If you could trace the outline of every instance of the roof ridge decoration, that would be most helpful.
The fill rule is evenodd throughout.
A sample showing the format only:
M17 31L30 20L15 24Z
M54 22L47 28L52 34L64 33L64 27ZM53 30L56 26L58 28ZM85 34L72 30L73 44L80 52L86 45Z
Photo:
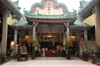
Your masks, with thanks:
M32 16L37 16L40 15L39 10L38 10L37 14L31 14L32 11L33 11L33 10L37 6L43 7L44 6L44 3L45 1L54 1L55 2L55 5L57 9L57 7L59 7L61 6L64 7L65 11L63 11L63 14L61 14L63 16L73 15L73 16L76 16L77 15L77 13L75 9L73 9L73 12L71 12L68 10L67 6L64 4L63 3L58 3L58 1L57 0L41 0L41 3L36 3L32 5L31 9L29 11L25 10L25 8L24 8L24 14L26 15L26 18L27 16L31 16L32 17ZM65 15L65 12L68 13L68 15ZM41 15L45 15L45 14L41 14ZM39 14L37 15L37 14Z
M18 6L19 0L15 1L17 2L13 2L14 4Z

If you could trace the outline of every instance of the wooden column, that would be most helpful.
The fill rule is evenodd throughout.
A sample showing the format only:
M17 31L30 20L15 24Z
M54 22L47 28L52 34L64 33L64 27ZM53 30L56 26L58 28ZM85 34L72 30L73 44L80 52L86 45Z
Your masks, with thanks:
M7 21L8 23L7 18L8 13L7 15L8 11L7 13L8 10L5 6L3 9L3 18L2 31L2 37L1 50L1 58L6 57L7 49L7 36L8 30L8 26Z
M65 44L65 34L64 32L63 39L63 44Z
M33 27L33 40L36 40L36 36L35 33L36 35L35 28L36 27Z
M15 29L14 34L14 57L16 57L16 52L17 40L17 29Z
M35 46L32 45L32 59L35 59ZM36 40L35 36L36 38L35 31L35 27L33 27L33 40Z
M84 30L84 40L86 48L87 48L87 30Z
M69 22L67 22L67 41L69 41Z
M100 51L100 3L98 3L95 7L95 33L97 46L99 51Z

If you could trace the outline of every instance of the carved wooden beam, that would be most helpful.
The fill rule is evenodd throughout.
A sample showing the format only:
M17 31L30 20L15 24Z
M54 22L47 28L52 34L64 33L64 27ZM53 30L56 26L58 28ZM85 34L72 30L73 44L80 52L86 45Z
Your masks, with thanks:
M36 19L32 18L28 18L26 19L30 22L38 22L36 23L42 22L55 23L63 23L70 22L74 22L76 20L74 19Z

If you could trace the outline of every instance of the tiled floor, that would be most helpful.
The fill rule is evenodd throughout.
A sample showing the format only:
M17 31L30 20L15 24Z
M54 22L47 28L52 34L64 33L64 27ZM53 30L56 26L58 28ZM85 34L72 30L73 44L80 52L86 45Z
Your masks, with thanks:
M93 64L89 61L84 61L74 57L70 60L66 60L66 58L62 57L41 57L37 58L34 60L29 59L28 61L20 61L18 62L17 60L13 60L6 63L0 66L98 66L94 64Z

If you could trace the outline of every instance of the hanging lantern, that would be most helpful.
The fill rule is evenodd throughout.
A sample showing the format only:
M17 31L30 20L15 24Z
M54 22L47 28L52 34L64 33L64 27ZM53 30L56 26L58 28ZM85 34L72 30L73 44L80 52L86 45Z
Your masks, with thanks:
M72 36L70 40L73 41L73 40Z
M31 47L31 43L27 44L30 46L28 47Z
M27 44L30 46L28 47L31 47L31 43ZM29 41L31 41L31 38L29 38Z
M31 41L31 38L29 38L29 41Z
M49 24L49 27L51 31L53 25L51 24Z
M19 38L19 42L21 42L21 38Z
M0 10L3 10L2 5L0 2L1 6L0 4Z
M41 40L38 41L40 45L41 41Z
M82 43L83 42L83 38L81 38Z
M21 43L19 43L19 47L21 47Z
M59 31L60 35L62 32L63 31Z
M71 47L73 47L73 43L71 43Z
M81 43L81 47L83 47L83 43Z
M21 38L19 38L19 47L21 47Z
M40 33L43 33L43 31L40 31Z
M60 40L60 43L62 43L62 40Z

